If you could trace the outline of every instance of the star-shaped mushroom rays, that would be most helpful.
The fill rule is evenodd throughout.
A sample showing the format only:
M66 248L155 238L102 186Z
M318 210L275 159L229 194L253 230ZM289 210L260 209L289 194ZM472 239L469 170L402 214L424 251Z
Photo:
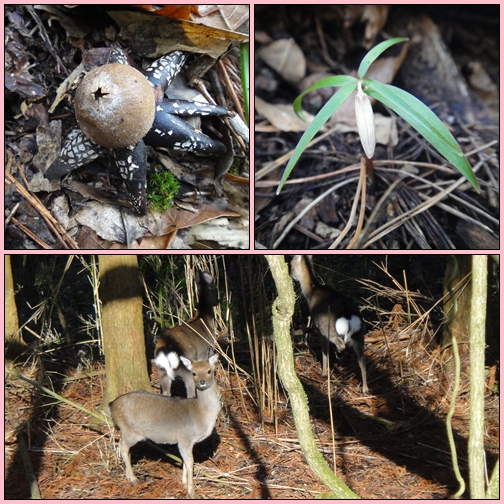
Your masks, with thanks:
M47 179L57 179L105 154L111 156L122 177L127 196L137 213L146 214L146 188L147 157L145 143L156 146L203 155L221 154L227 150L224 144L193 128L179 116L227 115L227 111L224 107L203 103L167 99L164 95L174 78L179 73L187 58L187 54L181 51L175 51L155 61L142 73L127 65L127 59L123 51L116 48L111 53L108 63L92 71L85 76L76 93L76 118L81 128L72 130L64 144L60 154L44 175ZM99 77L90 83L88 77L94 73ZM124 100L125 96L131 97L133 105ZM86 111L85 119L81 113L82 109ZM151 102L154 109L151 117ZM102 129L108 124L109 130ZM124 75L124 66L128 69ZM85 105L80 104L85 99Z

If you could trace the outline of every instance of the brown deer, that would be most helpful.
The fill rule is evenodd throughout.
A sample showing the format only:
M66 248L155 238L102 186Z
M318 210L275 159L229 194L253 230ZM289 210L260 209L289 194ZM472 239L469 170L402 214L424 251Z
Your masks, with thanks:
M197 272L196 279L199 301L197 315L186 323L166 330L159 338L155 350L155 356L154 361L158 368L160 382L163 395L171 396L171 386L175 377L181 377L185 383L187 398L196 397L196 389L192 374L186 367L181 359L178 367L174 369L167 360L167 356L174 351L179 357L183 356L195 362L208 360L215 351L214 322L214 308L218 303L218 293L211 275L207 272ZM174 373L167 372L170 368Z
M310 313L320 334L331 343L335 345L338 353L342 352L347 346L352 346L356 354L362 375L362 393L368 393L367 379L364 352L364 324L358 308L354 300L345 296L331 288L321 284L316 280L310 258L309 256L295 255L291 262L291 276L300 283L302 292L308 303ZM328 344L322 344L322 376L327 376Z
M183 364L192 374L195 386L198 390L198 398L172 397L140 391L132 392L122 395L109 404L109 411L115 425L121 432L119 447L125 466L127 479L134 484L138 483L130 462L130 448L142 440L149 439L160 444L177 444L183 461L183 470L182 483L186 488L190 498L194 498L193 473L193 448L195 444L207 438L213 431L221 406L219 395L214 375L219 356L215 353L208 360L195 362L182 356L180 358ZM166 355L168 365L178 367L178 357L174 351ZM171 372L169 367L166 372Z

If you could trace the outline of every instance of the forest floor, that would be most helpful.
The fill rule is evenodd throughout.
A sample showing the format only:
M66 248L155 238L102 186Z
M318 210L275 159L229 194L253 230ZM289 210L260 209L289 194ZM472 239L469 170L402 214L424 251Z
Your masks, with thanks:
M345 248L364 249L499 249L499 116L498 112L499 64L498 10L479 5L464 6L457 10L441 5L294 5L256 5L255 35L255 240L262 248L287 250ZM365 76L400 88L419 99L437 114L459 142L483 189L479 195L450 164L404 120L377 101L373 103L377 143L372 163L366 165L366 178L361 168L362 148L356 127L352 94L320 129L297 162L280 194L276 191L285 169L312 116L318 113L339 88L327 87L310 91L302 100L306 123L296 116L292 105L297 96L324 78L337 75L357 75L358 65L369 49L385 39L406 36L409 42L387 49L373 65ZM359 173L361 182L367 181L366 192L358 187Z
M175 152L166 142L162 150L148 145L145 161L134 175L143 183L142 167L146 173L148 212L141 216L132 206L134 196L124 182L117 165L110 157L114 149L105 149L92 155L84 149L86 162L80 167L66 165L66 148L69 136L78 128L74 109L75 91L85 73L109 60L111 48L122 49L129 59L128 63L139 71L160 57L180 48L190 54L188 61L170 85L170 96L201 101L202 93L186 84L186 72L200 55L198 69L190 76L206 94L229 110L248 134L243 115L238 42L224 41L229 35L236 41L248 39L249 5L240 5L198 10L197 6L178 10L178 16L197 20L197 38L189 42L178 21L154 13L150 7L93 5L6 5L5 10L5 68L6 74L4 116L5 138L5 208L8 215L5 232L5 248L9 250L30 249L177 249L200 248L203 241L208 249L249 249L250 147L239 135L235 144L230 135L226 161L217 163L217 156L203 156L190 152ZM194 128L208 133L210 142L228 134L230 128L220 120L206 115L205 120L193 123ZM219 94L202 78L219 56ZM48 170L58 160L66 166L63 176L48 175ZM187 132L187 142L195 133L184 119L179 130ZM209 35L210 22L226 28L217 34ZM134 34L124 28L128 25L140 30ZM184 133L178 140L187 146ZM152 100L148 90L145 103Z
M348 349L335 365L330 384L330 405L327 380L322 378L317 347L299 338L295 346L295 367L308 397L312 429L319 449L338 477L362 498L413 499L448 499L457 489L447 438L445 422L453 389L453 376L442 363L447 358L432 342L431 330L404 330L404 312L391 313L387 326L366 334L366 352L370 393L362 395L360 373L354 353ZM23 381L9 378L6 383L5 500L30 498L30 486L22 456L30 460L34 485L44 499L136 499L185 498L181 465L142 442L132 449L132 464L140 483L134 487L125 478L124 467L117 451L118 432L108 427L89 428L91 417L75 407L41 396ZM253 380L244 373L234 372L222 359L217 375L223 406L212 437L195 447L195 492L197 497L211 499L310 499L331 494L310 469L301 451L289 403L278 380L271 379L269 388L258 394ZM28 377L52 376L54 388L67 399L91 410L97 410L101 400L106 378L103 364L99 362L86 370L51 368L49 356L44 356L44 366L28 362L17 369ZM489 365L486 379L485 406L485 446L488 471L492 470L499 454L499 395L496 381L497 365ZM464 372L453 418L453 428L462 474L467 482L467 459L469 416L469 380ZM246 368L247 349L237 344L234 352L241 367ZM178 456L176 446L167 446L168 452ZM157 388L157 374L154 368L151 380ZM263 398L260 416L257 395ZM330 406L334 425L331 430Z

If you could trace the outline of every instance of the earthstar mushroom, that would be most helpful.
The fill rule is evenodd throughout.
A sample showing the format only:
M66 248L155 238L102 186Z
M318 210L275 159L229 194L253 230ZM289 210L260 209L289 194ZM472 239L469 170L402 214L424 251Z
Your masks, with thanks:
M89 139L101 146L112 149L126 147L137 144L150 130L154 121L155 109L155 102L154 91L151 84L143 74L130 66L115 63L101 66L86 74L78 88L75 97L75 116L80 128Z
M140 72L128 65L126 56L120 47L111 51L108 63L89 72L78 87L75 98L75 113L80 129L75 129L69 134L60 154L43 175L49 179L59 178L103 155L111 155L122 176L127 195L137 213L145 214L147 205L146 198L146 179L147 155L144 141L149 144L203 155L222 154L227 149L223 144L194 129L179 116L206 115L227 115L227 110L221 106L165 98L164 94L175 76L181 69L187 58L187 54L181 51L175 51L156 60L145 71Z

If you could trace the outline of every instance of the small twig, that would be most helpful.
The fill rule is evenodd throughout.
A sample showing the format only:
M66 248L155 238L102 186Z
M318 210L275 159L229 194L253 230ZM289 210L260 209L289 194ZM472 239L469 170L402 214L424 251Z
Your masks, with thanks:
M281 235L274 243L272 248L275 249L282 242L285 237L295 224L301 220L304 215L326 197L332 192L344 186L345 185L358 180L358 177L352 177L352 178L341 181L334 185L315 199L309 204L287 225L285 229Z
M311 239L319 243L323 243L327 241L323 239L318 235L310 231L302 226L298 224L295 224L294 229L298 231L306 236Z
M4 227L6 229L9 223L19 208L20 204L20 202L17 202L14 207L8 214L5 220Z
M298 178L285 181L285 185L289 185L319 181L328 178L347 173L359 170L361 164L354 164L338 170L333 171L312 176ZM261 188L276 187L280 182L273 180L271 181L257 181L255 184L256 189Z
M348 245L346 249L353 249L360 236L363 224L365 214L366 204L366 173L364 163L361 163L361 180L363 181L362 185L361 202L359 220L357 224L356 230L354 234L354 237Z
M322 55L331 68L335 68L337 65L335 61L331 58L328 51L324 33L320 19L319 15L315 16L315 21L317 34L319 38L322 51Z
M256 181L260 180L283 164L289 161L293 154L295 149L293 149L274 161L265 165L265 166L256 172L255 177ZM305 151L311 147L312 147L325 138L331 135L336 132L340 125L336 125L324 133L312 140L306 147ZM279 182L276 182L275 185L278 186Z
M373 243L403 224L405 220L409 219L425 211L432 206L436 205L440 201L442 200L461 185L467 182L466 177L461 177L453 183L447 188L441 191L436 195L409 211L393 219L392 219L380 228L370 234L370 239L363 246L363 248L367 248ZM481 162L473 168L476 173L481 164Z
M366 240L369 234L374 223L382 213L382 207L389 198L394 191L397 185L404 180L399 175L387 188L375 206L369 218L366 223L365 227L359 238L358 245L359 246Z
M215 69L211 69L208 73L214 89L214 90L219 98L220 96L219 103L225 104L224 91L218 77L217 73ZM246 152L247 148L243 139L235 130L231 125L229 117L223 116L221 119L232 133L234 138L239 144L243 152ZM199 80L194 84L194 88L198 90L206 98L208 102L212 104L216 104L215 100L211 97L206 88L201 80Z
M336 239L329 247L329 249L335 249L339 245L350 229L353 223L355 217L357 205L359 199L359 195L361 191L361 186L366 184L365 177L362 176L363 172L362 166L364 165L364 171L365 169L365 165L363 159L361 161L361 172L358 180L358 184L351 210L350 215L344 228Z
M69 73L65 66L55 51L51 43L50 39L40 18L32 5L26 5L26 8L36 23L39 29L39 33L52 57L55 59L58 65L63 71L67 77Z
M47 209L36 196L32 194L26 189L15 179L11 173L6 173L7 183L14 183L17 191L35 208L46 222L55 235L61 243L64 248L80 249L77 245L58 221L54 219L54 218ZM23 176L22 172L20 171L21 175Z
M237 96L234 89L233 85L229 77L226 66L224 64L220 59L217 64L219 76L223 78L225 87L235 107L235 109L243 120L246 121L241 101Z
M12 218L12 223L22 231L31 239L43 248L48 250L52 250L52 247L45 242L36 235L23 224L21 224L18 220L13 217Z

